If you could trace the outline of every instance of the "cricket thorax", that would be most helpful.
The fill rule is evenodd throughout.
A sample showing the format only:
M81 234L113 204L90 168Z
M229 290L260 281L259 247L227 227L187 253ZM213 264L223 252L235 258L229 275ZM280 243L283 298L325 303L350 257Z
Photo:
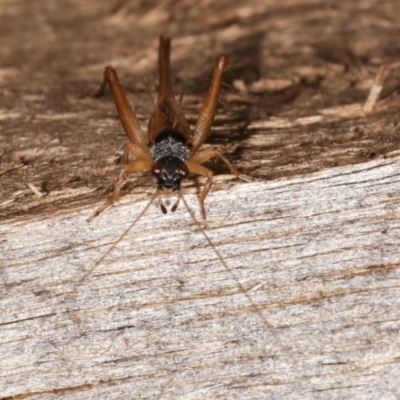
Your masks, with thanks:
M160 133L157 137L154 144L149 147L150 153L155 163L166 156L175 157L186 163L188 159L190 152L190 147L186 143L184 137L178 132L174 130L169 130L167 129Z
M165 130L157 136L154 144L152 144L149 148L153 161L151 172L158 179L158 187L161 189L170 189L174 191L179 189L181 181L189 175L189 171L186 164L190 154L190 148L186 143L185 139L179 132L172 130Z

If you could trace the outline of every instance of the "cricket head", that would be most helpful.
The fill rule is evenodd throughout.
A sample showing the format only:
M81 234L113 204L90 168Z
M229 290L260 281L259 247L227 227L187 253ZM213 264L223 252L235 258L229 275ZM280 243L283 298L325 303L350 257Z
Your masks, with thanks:
M172 191L176 191L180 189L181 181L189 175L189 170L186 164L182 160L177 157L171 156L165 156L156 161L152 166L151 171L152 175L157 178L157 185L160 190L167 189Z

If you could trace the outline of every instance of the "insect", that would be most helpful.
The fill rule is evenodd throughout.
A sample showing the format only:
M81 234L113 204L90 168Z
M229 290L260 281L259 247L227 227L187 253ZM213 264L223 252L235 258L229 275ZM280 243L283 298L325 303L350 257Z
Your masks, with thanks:
M165 38L161 35L159 42L159 94L148 124L147 137L142 131L136 115L128 102L118 78L115 70L110 66L105 68L103 81L98 94L103 92L107 84L110 86L121 122L129 141L125 149L123 159L124 165L115 185L113 193L106 201L89 219L91 219L116 202L120 196L120 190L131 172L148 171L157 179L157 188L149 203L109 249L83 277L81 282L94 270L125 236L151 205L157 197L162 212L166 214L167 210L162 200L162 192L167 191L177 193L177 199L171 208L172 213L176 210L181 199L189 213L224 267L237 283L240 290L246 297L255 310L252 300L231 270L202 227L195 217L181 193L181 181L191 174L196 174L208 178L199 196L202 217L206 218L204 202L213 182L213 172L201 164L214 157L218 157L227 165L234 176L249 181L248 177L239 173L237 169L218 151L211 146L201 152L200 148L207 138L215 115L224 72L228 63L228 58L225 54L217 56L215 69L194 130L189 125L173 93L170 63L170 38ZM254 311L266 322L259 310ZM135 157L133 161L129 161L131 156Z
M202 215L206 217L204 202L213 182L213 172L201 164L214 157L219 157L229 168L232 174L244 180L250 180L247 176L240 174L220 152L211 147L199 152L201 147L209 135L211 126L214 119L221 87L223 74L228 63L227 55L219 55L216 60L216 66L208 92L205 98L194 130L191 129L173 93L170 63L170 38L165 38L161 36L159 46L159 95L148 124L147 137L142 131L136 115L127 100L117 76L116 71L110 66L106 67L104 73L104 79L98 94L102 94L108 82L111 89L122 125L129 140L124 153L124 166L115 185L113 193L107 200L104 205L97 210L93 217L117 201L120 196L120 190L130 173L140 171L150 171L153 176L157 178L157 189L156 193L162 212L166 214L167 210L160 196L162 191L178 192L177 200L170 210L175 211L179 205L181 181L191 174L196 174L207 178L199 198ZM129 160L130 155L135 157L134 162Z

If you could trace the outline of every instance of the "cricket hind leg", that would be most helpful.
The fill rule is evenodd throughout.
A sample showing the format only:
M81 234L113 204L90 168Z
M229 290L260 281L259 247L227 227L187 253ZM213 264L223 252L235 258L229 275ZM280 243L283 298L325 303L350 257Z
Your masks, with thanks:
M205 141L209 135L216 111L220 92L222 84L222 80L224 72L228 63L228 56L220 54L216 60L216 65L210 85L202 106L196 125L192 139L192 154L195 154L197 151Z
M97 216L106 209L112 205L119 199L122 186L124 185L128 177L131 172L146 171L150 171L152 163L150 158L148 158L146 153L143 153L141 148L133 145L134 144L130 143L126 146L124 153L123 162L124 160L124 166L118 177L117 181L114 187L113 193L107 199L104 204L95 211L88 219L88 221L92 220L93 218ZM129 154L133 154L136 158L136 160L132 162L129 162Z
M94 96L99 97L103 94L108 83L111 90L120 120L124 130L131 143L132 143L140 147L150 158L150 155L147 144L147 140L145 134L142 132L140 124L136 114L129 103L122 87L119 81L116 71L111 66L107 66L104 71L103 77L103 81L99 89Z
M93 94L93 97L97 98L101 97L104 93L107 86L108 81L107 80L104 76L101 84L97 91Z

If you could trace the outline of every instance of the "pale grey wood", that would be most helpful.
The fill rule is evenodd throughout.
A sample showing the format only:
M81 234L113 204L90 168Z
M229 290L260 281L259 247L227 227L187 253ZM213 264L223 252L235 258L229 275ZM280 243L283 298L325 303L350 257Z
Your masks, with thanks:
M308 398L397 399L400 395L398 380L400 373L400 221L400 157L393 154L387 158L303 176L266 182L243 183L220 175L206 202L208 214L207 233L251 298L253 305L238 289L238 284L225 270L181 204L176 213L164 215L153 205L127 236L81 285L77 282L95 263L144 207L150 195L142 190L123 197L119 204L89 223L85 221L96 207L49 213L40 217L19 218L1 225L0 368L0 399L16 396L32 399L213 399ZM188 188L185 195L198 218L199 211L194 189ZM264 320L253 309L259 306Z

